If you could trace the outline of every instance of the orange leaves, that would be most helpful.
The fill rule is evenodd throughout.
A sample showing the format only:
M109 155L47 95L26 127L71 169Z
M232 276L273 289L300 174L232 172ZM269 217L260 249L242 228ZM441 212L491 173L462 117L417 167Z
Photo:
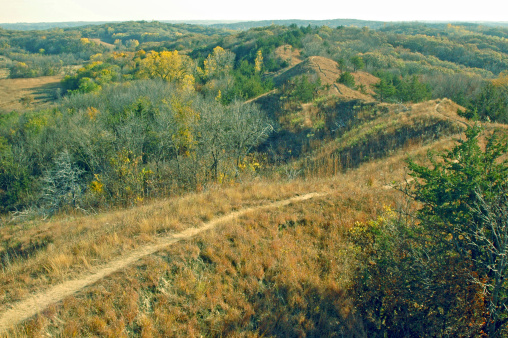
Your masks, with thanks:
M99 114L100 113L98 109L94 107L89 107L86 112L89 117L90 120L92 121L96 120L96 119Z

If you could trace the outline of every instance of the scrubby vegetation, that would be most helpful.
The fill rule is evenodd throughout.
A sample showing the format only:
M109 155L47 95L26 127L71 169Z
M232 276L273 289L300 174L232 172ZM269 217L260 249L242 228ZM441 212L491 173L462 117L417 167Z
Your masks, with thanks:
M430 166L417 164L411 159L408 163L410 175L416 179L403 190L411 199L423 203L416 214L405 209L399 216L389 208L375 220L364 223L358 223L350 230L351 236L360 249L360 256L364 262L363 273L359 276L357 298L371 331L377 335L402 336L440 336L444 334L458 336L486 336L491 337L504 336L507 322L506 277L507 269L505 258L508 240L508 228L505 217L505 189L507 170L506 161L498 162L499 157L506 154L508 143L495 134L486 139L485 150L479 146L480 127L474 126L466 130L466 138L453 148L439 155L439 160L429 153Z
M238 32L218 28L148 22L131 22L29 32L0 30L0 65L10 78L0 80L7 84L47 75L62 80L50 101L44 105L26 93L18 101L23 108L0 113L0 258L3 295L0 299L1 311L36 292L82 275L135 250L153 245L158 239L236 211L312 192L322 192L312 199L272 209L255 209L214 229L152 255L8 331L9 335L148 336L246 335L253 336L503 336L507 334L506 193L506 131L508 92L506 28L421 24L377 25L375 29L338 26L265 26Z

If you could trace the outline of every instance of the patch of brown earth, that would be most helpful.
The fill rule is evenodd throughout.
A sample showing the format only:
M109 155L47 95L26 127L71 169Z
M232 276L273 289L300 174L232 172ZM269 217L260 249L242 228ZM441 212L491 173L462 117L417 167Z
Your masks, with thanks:
M280 46L275 49L275 56L283 60L288 62L291 67L296 65L301 62L302 62L300 55L300 50L292 47L292 46L288 44L286 45Z
M110 49L115 49L116 46L112 44L108 43L105 42L97 38L95 39L90 39L90 41L92 41L100 45L108 47Z
M274 82L278 87L291 79L299 76L306 75L312 80L320 79L322 84L328 88L326 94L331 95L335 95L346 100L353 100L357 99L369 102L376 101L372 96L374 93L372 86L379 81L379 79L365 72L358 72L352 73L355 78L356 86L363 85L363 90L361 91L346 86L341 84L337 83L337 79L340 77L341 73L337 63L333 60L319 56L312 56L288 69L282 73L274 77Z

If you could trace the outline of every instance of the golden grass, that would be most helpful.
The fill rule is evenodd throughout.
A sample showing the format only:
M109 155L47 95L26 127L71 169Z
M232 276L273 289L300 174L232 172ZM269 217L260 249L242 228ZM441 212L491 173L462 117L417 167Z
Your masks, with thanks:
M228 335L257 336L279 334L285 332L297 335L308 333L325 334L342 327L352 333L355 327L354 312L345 292L355 271L355 264L350 246L343 238L344 230L356 222L375 217L384 204L392 204L395 192L357 184L343 176L321 181L263 185L237 188L233 196L245 199L245 192L252 197L243 203L256 204L270 196L273 200L286 193L320 188L332 194L274 209L250 212L216 229L202 234L190 241L178 243L161 252L147 257L140 262L99 282L76 297L69 297L60 304L53 306L8 334L22 336L59 335L98 336L207 336ZM203 195L197 194L178 200L186 206L191 201L199 201ZM60 266L67 264L64 256L54 255L54 261L61 260ZM218 192L222 196L227 196L229 188ZM205 194L208 198L216 195L211 192Z
M9 70L5 68L0 68L0 79L4 79L8 78L9 74Z
M395 190L385 188L395 181L403 181L405 174L403 161L409 152L418 159L423 159L427 150L450 148L454 138L449 137L428 146L411 145L387 158L363 164L360 168L326 178L286 182L263 181L225 187L215 186L206 191L152 202L146 205L90 216L61 215L50 222L31 222L0 229L0 235L22 241L51 234L52 243L32 257L12 263L0 275L3 296L2 307L64 280L71 279L140 246L152 242L160 235L184 230L233 211L313 191L333 192L326 197L269 211L251 212L214 231L210 231L189 242L174 245L165 252L147 257L143 262L98 283L77 298L71 297L9 333L24 336L36 336L46 332L51 334L172 336L200 334L217 335L230 333L264 335L294 328L299 335L316 329L315 317L323 306L339 317L319 319L325 321L339 323L350 330L354 327L354 312L344 292L354 272L353 255L349 251L347 242L342 238L343 230L356 222L374 218L385 204L396 206L400 198ZM262 293L266 299L257 298Z
M18 224L11 224L0 228L0 238L4 238L4 248L0 250L0 254L5 252L5 245L27 247L36 240L43 239L49 244L38 249L29 258L11 257L0 273L0 309L5 309L6 305L24 298L29 294L88 272L94 267L108 262L140 246L153 242L157 237L165 234L178 232L191 227L197 227L213 218L243 208L265 204L271 201L285 199L299 193L302 194L312 188L311 184L297 181L289 184L256 183L222 188L216 187L204 192L171 199L158 200L146 205L89 216L79 216L61 215L48 222L34 221Z
M311 143L312 154L295 162L291 165L297 170L301 170L306 177L322 177L336 174L341 171L357 167L361 164L380 158L386 159L399 152L406 153L425 146L434 144L437 140L461 135L469 122L455 113L461 107L447 99L428 101L416 104L409 104L404 106L396 104L380 104L377 111L366 110L358 113L358 123L352 128L337 135L335 139Z
M246 239L250 244L236 253L245 261L236 267L241 271L248 271L259 278L264 274L258 263L245 259L253 255L258 256L264 261L260 265L268 267L281 264L280 259L287 261L290 270L304 263L294 260L285 246L293 244L277 240L261 245L266 239L261 239L258 234L260 228L267 229L271 223L277 224L277 231L285 227L289 229L301 223L306 214L311 214L316 224L307 235L318 236L322 231L319 227L323 224L332 224L336 227L350 226L353 218L363 220L370 218L369 214L374 214L379 206L374 195L365 192L381 190L380 186L360 184L351 180L353 172L322 180L318 179L305 181L279 182L264 181L226 187L212 187L207 191L184 196L154 201L146 205L89 216L61 215L48 222L36 221L10 225L0 228L0 238L10 238L11 242L27 243L38 238L50 238L49 243L27 259L14 259L0 272L1 310L13 303L48 287L90 272L96 267L127 253L138 247L149 243L165 233L174 233L239 209L266 204L270 202L313 191L330 192L340 192L344 195L327 198L336 199L347 206L340 217L331 215L329 208L333 203L324 201L322 205L302 204L297 208L285 207L283 212L270 216L271 212L251 213L232 224L228 231L234 233L238 227L247 233ZM81 326L80 318L88 305L80 303L77 317L73 319L63 319L68 333ZM31 332L41 333L40 327L53 323L40 324L44 315L39 315L36 321L16 332L32 336ZM225 232L221 231L208 233L202 240L219 243ZM98 334L103 326L100 321L90 320L89 326ZM179 281L186 292L192 292L186 278L192 281L192 274ZM201 257L218 257L221 253L204 250ZM232 269L232 262L222 265L220 275ZM308 247L301 255L316 256L317 252ZM147 321L146 313L140 323L156 327L154 323ZM345 282L349 277L343 273L336 280ZM295 236L303 236L299 227L295 227ZM259 245L264 250L254 253L250 252ZM297 304L302 301L295 295L291 302ZM302 250L307 239L300 239ZM198 288L205 288L205 283L198 284ZM296 276L292 276L293 283L299 280ZM345 254L341 259L350 259ZM387 196L394 192L383 192Z
M60 82L64 76L58 75L60 76L49 76L33 78L26 78L14 79L0 78L0 110L6 111L10 111L14 110L21 111L25 110L30 107L24 106L20 101L21 98L32 97L33 101L29 106L37 106L37 108L44 108L44 105L51 101L56 89L60 86Z

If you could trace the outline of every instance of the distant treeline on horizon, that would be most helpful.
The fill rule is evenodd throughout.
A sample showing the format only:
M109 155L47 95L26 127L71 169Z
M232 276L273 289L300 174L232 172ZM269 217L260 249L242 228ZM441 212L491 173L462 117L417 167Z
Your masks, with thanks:
M160 22L176 24L188 24L210 26L218 28L237 30L247 30L252 28L268 26L273 24L278 25L287 26L295 24L299 26L328 26L332 27L343 26L347 26L368 27L372 29L377 29L389 24L394 24L404 22L380 21L372 21L352 19L313 20L312 20L265 20L255 21L213 20L160 20ZM44 30L56 28L71 28L94 25L99 25L109 23L122 22L124 21L76 21L72 22L51 22L29 23L0 23L0 28L12 30ZM443 24L447 23L458 24L478 24L490 26L497 26L508 27L508 22L487 22L483 21L471 22L461 22L453 21L447 22L443 21L439 22L435 21L416 21L429 24Z

